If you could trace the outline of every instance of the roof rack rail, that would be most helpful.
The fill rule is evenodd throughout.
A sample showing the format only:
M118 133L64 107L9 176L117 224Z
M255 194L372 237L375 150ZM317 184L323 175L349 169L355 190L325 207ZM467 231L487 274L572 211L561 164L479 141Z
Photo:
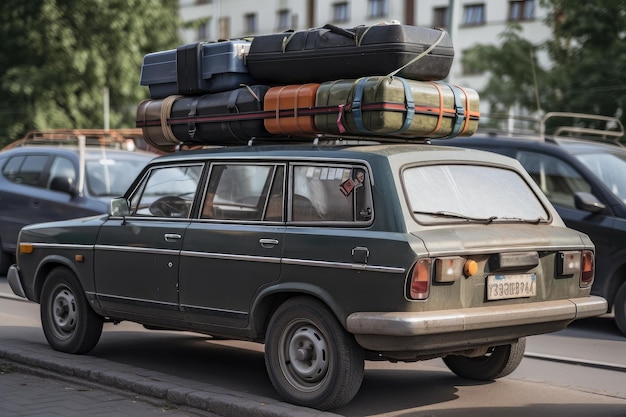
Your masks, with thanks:
M619 119L615 117L581 113L561 112L549 112L541 119L540 130L540 136L544 141L546 137L546 125L548 120L554 118L567 118L588 121L598 121L604 124L605 128L601 128L578 126L561 126L557 127L551 136L556 139L561 138L572 137L589 140L609 142L620 146L624 146L620 140L624 135L625 131L623 125Z
M130 129L126 130L84 129L49 129L47 130L35 130L27 132L24 137L8 145L7 148L24 146L43 145L54 145L58 146L79 145L79 141L84 137L86 146L96 146L120 149L127 149L127 139L132 139L132 133Z

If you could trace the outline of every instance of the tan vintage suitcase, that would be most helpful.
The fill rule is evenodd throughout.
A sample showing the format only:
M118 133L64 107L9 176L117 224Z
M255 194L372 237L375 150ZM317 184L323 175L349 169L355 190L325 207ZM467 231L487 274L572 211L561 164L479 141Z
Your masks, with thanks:
M269 113L274 112L274 115L265 119L265 127L269 133L286 135L310 137L319 132L315 125L314 116L306 113L315 106L316 94L319 87L319 83L308 83L306 84L290 85L273 87L268 90L265 96L264 103L264 110Z

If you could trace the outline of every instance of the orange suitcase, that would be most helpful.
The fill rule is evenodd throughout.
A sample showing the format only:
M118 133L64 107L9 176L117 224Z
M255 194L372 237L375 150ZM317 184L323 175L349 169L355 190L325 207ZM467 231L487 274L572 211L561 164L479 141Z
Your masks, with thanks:
M313 136L320 131L315 127L314 116L310 110L315 107L316 95L320 84L316 83L307 83L309 84L290 85L273 87L268 90L264 99L264 110L268 113L274 111L274 116L269 116L264 122L266 130L272 134L278 134L309 137Z

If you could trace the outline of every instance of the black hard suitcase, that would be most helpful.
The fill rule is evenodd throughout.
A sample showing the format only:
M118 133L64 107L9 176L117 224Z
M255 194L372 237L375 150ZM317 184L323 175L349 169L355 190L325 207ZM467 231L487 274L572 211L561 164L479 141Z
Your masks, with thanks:
M141 69L140 84L149 87L150 97L154 99L158 99L177 94L190 95L227 91L237 88L242 84L255 84L244 61L252 42L243 39L239 40L212 42L200 42L180 46L176 49L152 53L145 55Z
M255 85L224 92L194 96L172 96L162 100L147 100L141 103L137 112L137 126L143 129L145 139L150 143L165 146L180 143L192 145L222 145L245 144L250 138L270 136L264 126L263 98L269 87L262 85Z
M381 24L372 26L360 26L350 29L343 29L328 25L318 29L257 36L253 39L246 61L251 75L256 79L264 83L277 83L281 84L329 81L344 78L358 78L363 76L386 75L398 70L397 75L408 79L421 80L441 80L448 76L454 54L450 36L443 30L396 24Z

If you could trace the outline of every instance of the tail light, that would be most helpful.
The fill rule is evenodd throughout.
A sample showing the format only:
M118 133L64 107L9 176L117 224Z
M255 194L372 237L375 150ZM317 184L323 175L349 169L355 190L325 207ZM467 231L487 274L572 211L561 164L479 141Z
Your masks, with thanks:
M581 262L580 287L583 288L589 287L593 284L594 280L595 271L594 264L594 253L591 251L582 251Z
M410 278L409 295L411 299L419 300L423 300L428 298L430 287L430 281L432 266L432 260L429 258L422 258L415 264Z

